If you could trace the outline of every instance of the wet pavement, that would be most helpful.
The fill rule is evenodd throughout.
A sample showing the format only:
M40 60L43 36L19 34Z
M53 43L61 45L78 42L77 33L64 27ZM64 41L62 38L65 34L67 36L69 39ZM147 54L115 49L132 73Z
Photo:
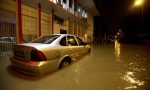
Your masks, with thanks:
M92 45L92 49L91 54L89 54L83 57L69 66L61 70L58 70L45 75L35 76L26 75L15 71L13 70L9 67L10 63L8 57L4 58L0 58L0 90L150 90L150 47L145 45L124 44L120 44L116 42L112 44L109 44Z

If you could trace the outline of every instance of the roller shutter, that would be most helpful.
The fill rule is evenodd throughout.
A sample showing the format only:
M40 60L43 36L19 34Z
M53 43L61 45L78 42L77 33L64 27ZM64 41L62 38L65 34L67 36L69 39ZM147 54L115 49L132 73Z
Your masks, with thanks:
M50 28L51 26L50 25L51 15L48 13L42 11L41 16L41 35L44 36L42 35L46 35L50 34Z
M37 38L37 8L34 8L25 4L23 4L21 5L22 9L22 25L23 39L24 42L28 42L36 38Z

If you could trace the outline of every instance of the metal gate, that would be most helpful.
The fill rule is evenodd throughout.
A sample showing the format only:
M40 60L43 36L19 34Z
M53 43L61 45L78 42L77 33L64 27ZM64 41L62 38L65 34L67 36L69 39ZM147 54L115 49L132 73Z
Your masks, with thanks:
M14 0L0 0L0 57L3 56L12 56L12 48L15 43L16 45L16 1Z

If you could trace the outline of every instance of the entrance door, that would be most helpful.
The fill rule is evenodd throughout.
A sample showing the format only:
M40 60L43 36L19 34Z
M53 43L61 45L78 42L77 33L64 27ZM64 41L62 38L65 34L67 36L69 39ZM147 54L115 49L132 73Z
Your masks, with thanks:
M62 29L60 29L60 34L67 34L67 31Z

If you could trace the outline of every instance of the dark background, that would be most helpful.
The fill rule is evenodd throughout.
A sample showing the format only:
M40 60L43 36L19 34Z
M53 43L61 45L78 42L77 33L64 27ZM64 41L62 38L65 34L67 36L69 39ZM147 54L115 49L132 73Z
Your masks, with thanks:
M143 5L143 9L142 6L136 7L132 7L134 0L94 0L95 4L101 15L102 16L96 16L94 19L95 26L94 31L94 37L99 39L99 36L103 36L103 38L107 38L105 36L107 35L108 37L113 36L115 36L119 30L120 28L124 34L124 39L127 39L124 41L130 41L128 40L134 41L138 40L139 41L149 40L150 38L150 2L149 0L145 0L145 2Z

